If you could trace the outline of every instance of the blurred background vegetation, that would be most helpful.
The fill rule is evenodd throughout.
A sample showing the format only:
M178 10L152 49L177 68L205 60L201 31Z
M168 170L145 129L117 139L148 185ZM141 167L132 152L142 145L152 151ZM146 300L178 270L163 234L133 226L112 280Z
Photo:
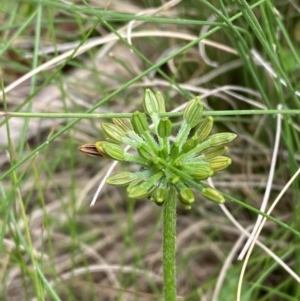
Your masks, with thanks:
M299 167L299 115L283 114L281 129L275 115L267 114L270 109L299 109L300 85L300 3L295 0L228 1L179 0L175 1L151 0L2 0L0 8L0 64L3 84L1 100L1 111L17 112L52 113L129 113L141 108L144 89L160 90L165 97L168 110L175 110L196 95L201 95L207 111L229 110L228 115L215 117L215 132L230 131L239 134L229 151L234 163L229 169L218 174L214 180L215 187L254 208L260 208L266 189L270 187L269 208ZM161 300L162 288L161 209L148 201L135 201L127 199L126 190L105 185L95 205L90 207L91 200L111 164L110 160L87 157L78 152L78 146L104 139L99 126L105 119L43 118L0 118L0 226L0 300ZM198 196L191 211L178 208L177 265L178 296L183 300L235 301L243 262L236 260L247 238L219 207ZM256 245L247 264L240 300L300 300L299 276L300 266L299 236L268 219L258 239L295 272L293 276L264 249ZM296 177L271 214L296 231L300 231L299 181ZM257 214L228 200L224 205L239 224L250 232L257 218ZM274 173L269 173L278 131L280 141ZM230 115L230 110L258 110L264 110L266 114ZM114 170L124 167L117 165Z

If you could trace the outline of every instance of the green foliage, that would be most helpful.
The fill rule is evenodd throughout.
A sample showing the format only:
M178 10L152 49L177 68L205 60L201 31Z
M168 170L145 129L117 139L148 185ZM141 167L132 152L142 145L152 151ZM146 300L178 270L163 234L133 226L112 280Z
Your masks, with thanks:
M300 226L299 181L291 178L299 168L299 72L300 18L298 2L285 0L215 1L191 0L169 2L163 1L116 1L2 0L0 10L0 57L2 88L0 122L0 201L1 300L135 300L162 300L161 245L161 208L145 202L128 201L128 190L135 196L150 195L149 200L163 206L169 183L159 168L155 158L177 157L178 163L168 175L172 187L177 187L181 205L177 209L177 264L178 294L188 301L203 300L225 301L236 298L242 262L237 261L242 226L248 229L255 223L266 189L270 188L268 209L280 192L284 193L258 239L272 252L280 257L280 261L260 245L254 247L245 271L241 289L241 300L299 300L299 232ZM104 140L103 132L114 131L108 143L129 145L133 148L144 142L137 153L126 151L126 158L130 163L130 172L117 172L128 168L129 162L118 161L110 180L125 187L104 186L94 206L89 205L101 180L112 168L107 157L123 159L117 148L101 147L102 156L93 143L80 150L98 158L84 157L78 151L78 146L88 141ZM196 95L200 95L204 109L201 123L190 130L191 123L182 128L182 114L162 112L161 100L168 112L175 110ZM217 205L205 200L199 201L199 184L216 169L220 170L228 164L225 153L233 160L229 169L213 174L214 186L227 194L218 195L207 186L204 192L213 202L225 197L228 201L224 204L232 216L228 219ZM128 112L144 110L152 115L153 126L140 137L133 129ZM237 133L238 137L230 149L216 141L213 147L201 149L208 138L226 132ZM141 101L147 87L163 91L150 96L145 107ZM202 156L206 162L218 157L208 165L186 160L186 155ZM282 128L278 122L279 105L282 105ZM278 148L272 176L271 157ZM181 178L187 170L195 181ZM113 119L113 126L100 129L99 123L108 124ZM230 263L230 268L223 274L219 271ZM161 150L152 153L155 145L163 146ZM292 179L292 185L284 192L284 186ZM154 161L152 169L147 168L150 160ZM274 147L280 136L279 148ZM233 218L241 224L233 224ZM172 140L171 133L178 135Z

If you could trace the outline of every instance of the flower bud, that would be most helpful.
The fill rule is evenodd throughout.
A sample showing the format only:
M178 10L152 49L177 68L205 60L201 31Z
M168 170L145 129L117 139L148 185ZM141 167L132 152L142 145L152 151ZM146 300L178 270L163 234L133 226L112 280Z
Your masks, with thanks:
M186 187L186 188L181 189L178 195L178 198L180 202L186 205L186 204L190 205L191 204L195 201L195 196L192 190L191 189Z
M160 113L160 108L159 101L155 95L150 89L146 89L145 93L144 98L143 104L145 113L150 116L154 114L156 114Z
M199 96L197 96L189 102L185 108L183 115L183 117L186 122L190 127L191 128L193 128L199 123L202 116L203 110L203 105L201 100Z
M145 198L149 196L150 196L151 192L152 191L148 191L145 187L143 187L142 184L134 186L130 189L127 189L128 194L129 198L136 199L140 199Z
M112 118L113 123L123 129L124 132L127 133L133 130L133 128L131 122L129 118Z
M90 156L98 157L102 157L104 156L100 153L99 152L96 147L95 144L85 144L81 146L80 145L78 149L83 153Z
M143 182L144 186L140 187L140 191L138 188L138 186L135 186L135 188L132 188L134 189L130 191L131 198L138 199L149 197L152 195L157 186L155 185L151 185L151 186L147 188L146 183L147 182ZM146 192L143 196L142 194L138 195L143 191L147 191Z
M165 101L161 93L162 92L157 91L159 92L156 92L156 98L158 102L159 109L159 113L165 113Z
M194 148L198 143L198 141L193 137L189 139L183 144L181 153L186 153Z
M125 138L126 133L123 129L116 125L111 123L102 123L101 125L102 129L106 136L112 140L117 143L121 143L123 138L124 136Z
M206 118L205 118L195 129L193 137L195 137L199 143L203 141L207 138L211 131L213 124L213 118L214 117L210 116Z
M111 185L118 186L126 186L130 183L131 183L134 177L133 178L133 173L125 171L122 171L117 173L113 175L112 175L107 178L106 183Z
M150 147L144 143L140 144L137 148L137 150L140 156L147 160L152 161L156 156L156 155Z
M154 191L151 196L151 201L153 201L157 204L159 204L163 203L166 198L167 194L167 192L166 187L157 187Z
M219 204L223 204L225 201L225 200L221 193L215 189L211 187L206 187L208 188L203 188L203 190L201 192L202 195L209 200Z
M150 196L157 187L157 184L161 179L164 175L164 174L161 170L150 177L146 179L142 178L143 183L139 182L140 179L136 179L136 183L131 182L128 186L127 189L128 194L130 198L138 199L143 198Z
M228 132L224 132L226 133L220 133L212 135L209 139L211 143L211 146L220 146L228 143L235 139L237 136L236 134Z
M230 165L232 161L231 158L224 156L217 156L210 160L209 161L209 165L213 170L215 172L220 171L225 169Z
M106 154L103 148L103 146L102 146L105 141L99 141L95 143L95 147L100 154L101 156L106 157Z
M158 202L154 201L156 204L157 205L161 207L163 206L164 202L165 201L161 202Z
M142 184L145 180L144 178L140 177L130 182L127 188L127 192L129 192L134 186L141 185L141 182Z
M169 138L167 137L171 136L172 130L172 122L167 118L162 118L159 123L157 129L159 137L164 138Z
M180 152L179 151L179 142L174 142L171 147L170 157L174 158L174 159L178 157Z
M100 141L102 142L96 142L96 144L95 145L99 153L106 157L119 161L123 161L125 157L125 153L123 148L116 144L104 141Z
M201 154L203 157L203 159L207 161L210 160L215 157L220 156L226 152L228 148L225 146L218 146L216 147L211 147L207 149Z
M149 126L147 122L147 120L145 114L138 111L135 111L132 116L132 120L131 120L133 127L134 131L139 135L143 135L144 132L149 131Z
M165 159L167 159L169 155L168 151L164 146L162 149L158 150L158 154L157 152L158 157Z
M190 210L191 209L191 205L187 204L185 204L179 201L179 205L184 209L186 210Z
M199 180L205 180L214 175L214 170L208 166L204 165L202 166L198 166L200 167L196 169L191 172L190 175L195 178Z
M203 163L195 164L183 164L183 169L188 173L194 178L198 180L204 180L210 177L214 174L214 170L206 163L206 165L203 161Z

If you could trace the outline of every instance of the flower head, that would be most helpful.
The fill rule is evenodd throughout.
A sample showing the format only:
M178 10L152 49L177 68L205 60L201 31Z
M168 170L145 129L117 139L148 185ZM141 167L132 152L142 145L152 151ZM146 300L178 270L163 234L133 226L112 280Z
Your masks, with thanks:
M172 122L166 117L160 117L160 113L165 113L165 102L160 92L155 94L147 88L144 98L144 113L138 111L134 112L131 119L123 119L119 118L113 119L113 123L102 123L103 131L110 141L102 141L81 146L79 150L91 156L101 156L120 161L132 162L141 166L139 171L133 173L126 171L122 171L111 176L107 179L107 183L116 186L127 186L127 192L129 197L136 199L148 197L152 201L161 206L166 198L171 186L175 187L179 203L186 209L190 209L195 198L192 188L199 190L204 197L214 202L221 203L225 201L221 193L202 181L227 168L231 163L231 158L222 155L227 151L226 144L237 138L235 133L222 133L210 135L213 124L213 117L208 117L201 119L203 114L203 105L200 97L196 97L188 103L183 113L183 120L174 141L169 140L173 130ZM124 151L119 143L126 143L136 150L136 155ZM148 116L152 120L153 127L149 127Z

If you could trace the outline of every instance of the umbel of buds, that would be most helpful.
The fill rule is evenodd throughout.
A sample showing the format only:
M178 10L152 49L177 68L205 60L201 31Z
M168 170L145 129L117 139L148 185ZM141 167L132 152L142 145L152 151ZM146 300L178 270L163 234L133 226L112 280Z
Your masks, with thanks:
M109 140L83 145L78 149L89 155L109 158L114 160L131 162L141 166L138 172L121 171L109 177L106 183L117 186L127 186L128 197L135 199L147 198L161 206L167 197L171 186L175 187L179 203L186 209L190 209L195 197L192 189L196 189L207 199L217 203L224 203L224 198L221 193L202 181L227 168L231 163L231 159L223 154L227 151L226 145L236 138L236 134L228 132L210 135L213 124L213 117L202 118L203 110L203 105L200 97L196 97L189 102L184 110L182 122L175 138L171 141L173 123L166 117L160 117L160 113L165 113L165 104L163 96L159 91L155 95L151 90L146 89L143 102L144 113L138 111L134 112L131 119L114 118L112 123L102 123L102 129ZM136 150L135 154L125 152L120 143L129 145ZM153 124L149 127L148 116Z

